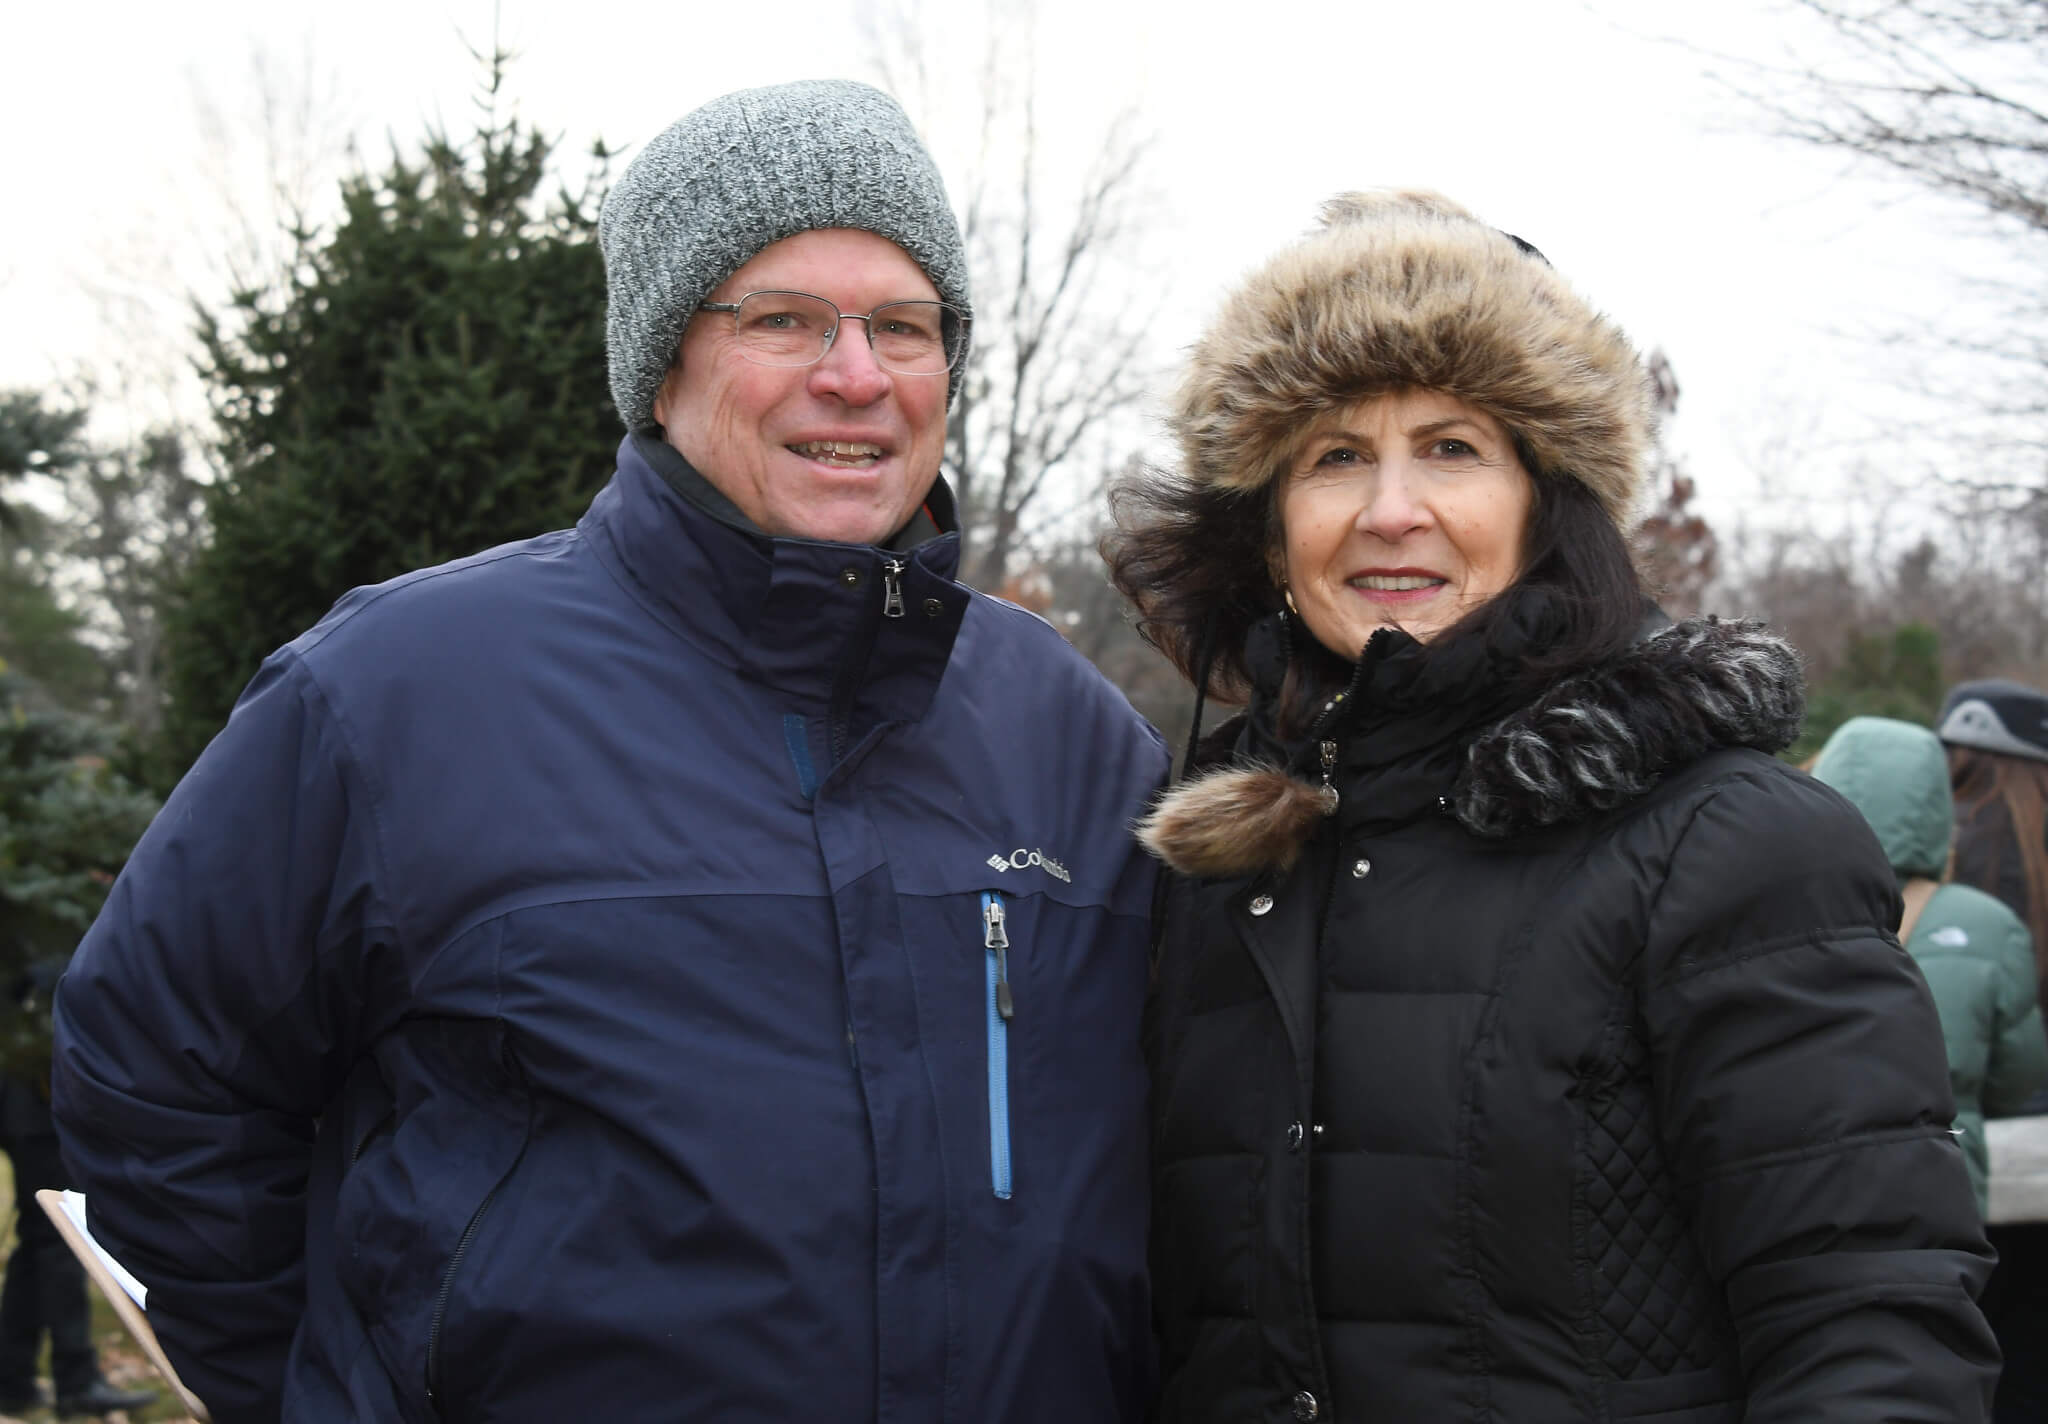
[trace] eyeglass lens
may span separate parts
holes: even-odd
[[[832,303],[803,293],[757,292],[744,296],[735,315],[736,337],[744,355],[761,365],[804,366],[823,358],[840,315]],[[865,322],[877,362],[886,369],[906,374],[936,374],[950,369],[961,346],[961,323],[957,312],[939,302],[906,301],[878,306]]]

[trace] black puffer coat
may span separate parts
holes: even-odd
[[[1926,988],[1890,932],[1901,907],[1886,860],[1857,813],[1831,791],[1748,746],[1781,744],[1799,720],[1798,668],[1787,648],[1750,626],[1680,624],[1519,710],[1490,701],[1500,648],[1451,666],[1398,634],[1378,634],[1333,728],[1338,812],[1318,824],[1290,868],[1224,878],[1179,875],[1169,893],[1150,1026],[1156,1128],[1154,1264],[1166,1421],[1655,1421],[1659,1423],[1986,1419],[1997,1354],[1972,1299],[1991,1266],[1951,1119],[1940,1029]],[[1232,805],[1200,778],[1179,787],[1164,810],[1186,830]],[[1274,759],[1256,704],[1211,755]]]

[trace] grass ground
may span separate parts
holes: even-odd
[[[160,1398],[146,1410],[114,1413],[104,1416],[112,1424],[155,1424],[159,1421],[182,1421],[189,1417],[124,1330],[110,1305],[101,1296],[96,1287],[87,1282],[92,1309],[92,1333],[99,1352],[102,1373],[115,1384],[125,1388],[156,1388]],[[0,1219],[7,1223],[0,1239],[0,1260],[10,1256],[16,1244],[12,1166],[0,1155]],[[47,1406],[21,1415],[0,1414],[0,1424],[44,1424],[59,1417]],[[42,1364],[44,1387],[49,1385],[46,1342]],[[39,1210],[32,1201],[26,1209]]]

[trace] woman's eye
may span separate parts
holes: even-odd
[[[1358,463],[1359,457],[1358,452],[1348,447],[1338,447],[1322,453],[1315,462],[1317,466],[1348,465]]]
[[[1458,458],[1476,456],[1477,450],[1466,441],[1454,438],[1445,438],[1436,442],[1435,449],[1439,455]]]

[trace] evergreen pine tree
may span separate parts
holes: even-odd
[[[608,392],[604,344],[605,284],[595,233],[597,183],[548,194],[551,142],[517,121],[499,124],[488,109],[485,122],[467,143],[431,134],[417,162],[397,155],[382,175],[360,174],[343,185],[343,212],[329,238],[299,232],[300,260],[282,291],[242,290],[220,316],[202,316],[203,367],[212,391],[226,474],[208,495],[211,542],[195,557],[169,621],[170,689],[164,767],[178,774],[222,723],[264,656],[314,623],[344,591],[574,522],[607,477],[621,429]],[[502,60],[491,65],[491,94],[502,76]]]
[[[17,696],[40,708],[85,712],[104,702],[109,677],[99,655],[80,638],[86,620],[57,597],[54,575],[61,539],[45,511],[18,497],[0,500],[0,672],[11,673]],[[53,401],[37,391],[0,391],[0,486],[16,486],[33,475],[62,483],[90,464],[93,454],[82,437],[87,411]]]
[[[80,937],[92,922],[134,843],[146,828],[158,804],[108,765],[115,741],[106,730],[89,721],[44,707],[20,677],[0,670],[0,1069],[42,1079],[49,1068],[49,994]]]

